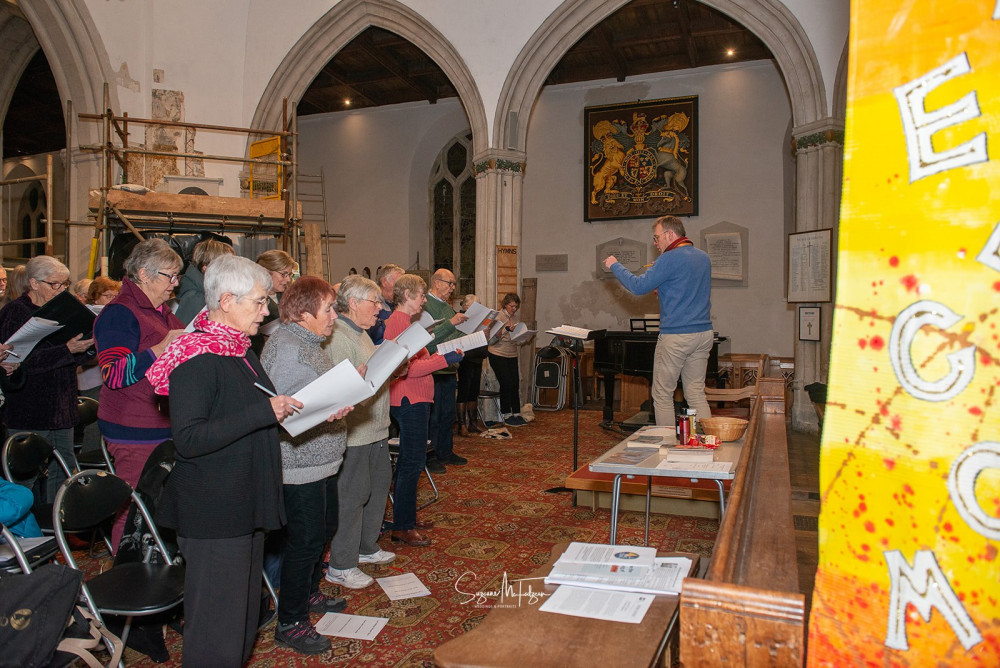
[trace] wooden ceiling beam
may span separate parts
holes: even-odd
[[[699,66],[698,50],[691,32],[691,24],[689,12],[687,5],[677,5],[677,15],[683,37],[683,40],[688,56],[690,67],[694,68]]]
[[[321,72],[317,79],[321,76],[328,80],[318,85],[315,80],[308,90],[322,93],[336,88],[347,89],[352,97],[363,101],[365,106],[379,106],[380,102],[371,98],[360,90],[355,83],[350,81],[345,77],[335,72],[333,67],[328,64]]]
[[[431,104],[435,104],[438,100],[436,91],[411,77],[404,67],[399,64],[385,49],[379,49],[373,46],[369,37],[363,33],[354,40],[365,53],[388,70],[401,81],[419,94]]]
[[[601,51],[614,70],[617,81],[624,82],[629,73],[628,64],[622,54],[616,49],[607,25],[603,24],[599,24],[594,30],[594,34],[601,47]]]

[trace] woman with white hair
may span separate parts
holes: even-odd
[[[163,239],[148,239],[137,244],[124,263],[125,276],[117,297],[102,308],[94,326],[98,363],[103,381],[99,394],[98,426],[115,461],[116,473],[134,487],[138,482],[146,462],[159,444],[171,438],[169,414],[166,400],[155,395],[145,373],[172,340],[183,332],[184,324],[174,316],[167,304],[176,285],[182,262],[180,257]],[[124,509],[117,517],[112,528],[112,545],[116,553],[125,529],[127,513]]]
[[[347,416],[347,448],[342,469],[337,481],[339,516],[336,533],[331,543],[329,567],[326,577],[328,581],[352,589],[364,588],[374,583],[373,578],[358,568],[359,564],[385,565],[395,560],[395,554],[380,548],[377,542],[380,534],[392,475],[388,449],[390,414],[389,384],[385,383],[373,397],[356,406],[353,413]],[[344,280],[337,295],[336,307],[340,317],[335,321],[334,335],[327,349],[334,365],[346,359],[354,366],[365,364],[377,348],[366,331],[374,326],[383,306],[379,287],[374,281],[354,274]]]
[[[279,529],[284,523],[279,423],[303,405],[289,396],[279,395],[249,344],[265,314],[272,281],[267,271],[247,258],[224,254],[206,268],[204,283],[207,312],[195,317],[195,332],[178,337],[148,370],[147,376],[157,394],[169,395],[171,424],[176,452],[175,464],[157,506],[158,522],[176,531],[180,549],[186,561],[183,655],[185,665],[236,666],[244,664],[250,656],[256,634],[260,602],[264,532]]]
[[[25,358],[19,358],[21,371],[24,375],[24,384],[18,389],[7,387],[6,416],[10,432],[31,431],[42,435],[60,452],[72,468],[76,465],[73,447],[73,428],[77,422],[77,391],[76,368],[92,356],[92,340],[78,335],[68,342],[56,344],[43,339]],[[38,309],[70,286],[69,270],[62,262],[50,256],[42,255],[31,259],[24,267],[28,288],[25,293],[12,301],[0,311],[0,339],[5,341],[30,319]],[[59,485],[67,477],[56,461],[50,462],[46,500],[52,502]]]

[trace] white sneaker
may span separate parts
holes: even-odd
[[[352,589],[361,589],[369,586],[374,583],[374,579],[362,571],[358,568],[353,568],[341,570],[340,569],[328,568],[325,578],[328,582],[346,587]]]
[[[377,552],[370,554],[363,554],[359,555],[359,564],[372,564],[382,565],[392,563],[396,557],[395,553],[379,549]]]

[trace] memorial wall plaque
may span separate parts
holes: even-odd
[[[647,243],[620,237],[619,238],[602,244],[597,247],[596,261],[598,277],[604,279],[613,278],[613,274],[604,267],[604,259],[611,255],[615,256],[621,264],[633,273],[640,274],[644,272],[647,261]]]
[[[563,272],[568,271],[568,254],[537,254],[535,261],[535,268],[536,272],[541,271],[559,271]]]

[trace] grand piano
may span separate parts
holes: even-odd
[[[642,377],[651,383],[652,379],[655,348],[659,332],[650,326],[650,320],[634,319],[631,324],[633,331],[620,331],[608,330],[605,335],[594,342],[594,372],[602,377],[604,390],[604,405],[601,423],[610,424],[614,421],[614,397],[615,380],[618,374]],[[728,353],[729,341],[728,337],[721,337],[716,333],[706,372],[706,382],[713,386],[718,376],[718,362],[721,346],[723,355]],[[652,411],[647,415],[640,414],[638,426],[652,422]],[[628,419],[628,423],[633,424],[635,419]]]

